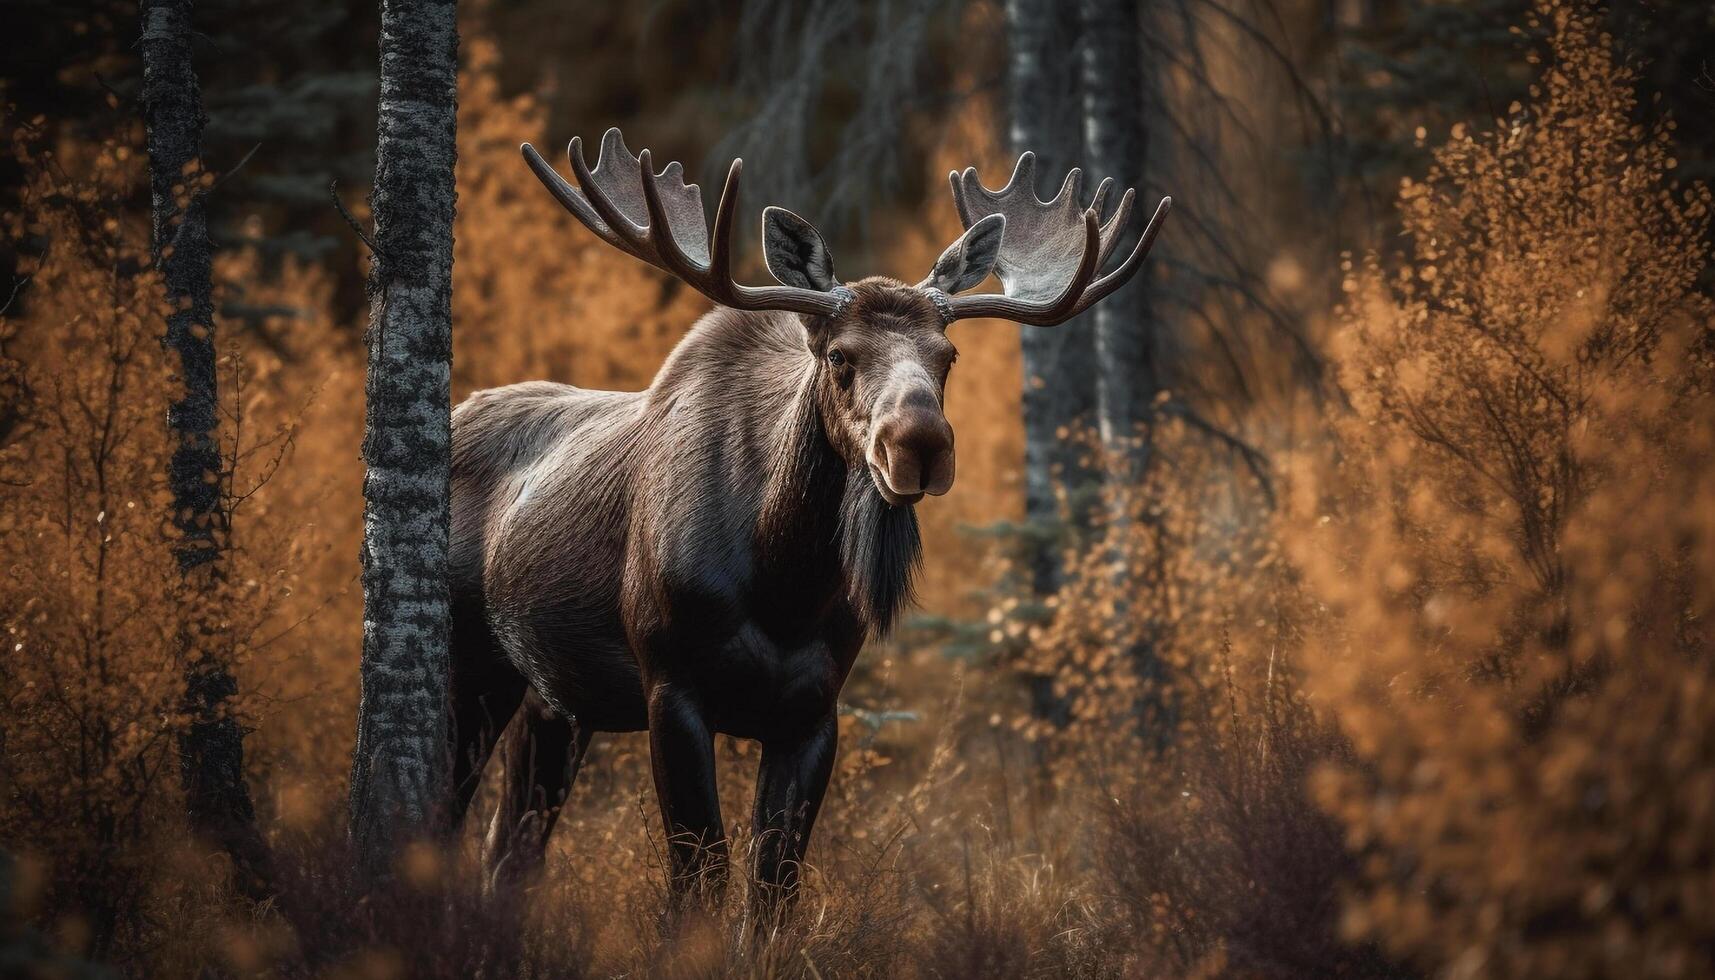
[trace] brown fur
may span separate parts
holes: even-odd
[[[585,739],[590,731],[652,729],[658,785],[670,833],[714,833],[699,777],[662,770],[713,732],[725,732],[794,750],[820,767],[832,760],[831,729],[839,690],[866,637],[888,631],[909,596],[920,547],[913,504],[923,491],[901,481],[935,469],[934,454],[944,453],[947,483],[951,480],[951,434],[940,411],[945,379],[955,354],[933,305],[922,293],[889,279],[854,283],[855,300],[839,319],[717,308],[693,327],[642,393],[600,392],[536,381],[475,393],[454,412],[453,495],[454,695],[463,804],[495,739],[528,686],[551,711],[530,713],[525,726],[574,725]],[[811,786],[774,793],[802,811]]]

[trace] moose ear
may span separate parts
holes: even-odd
[[[771,275],[783,285],[826,292],[838,286],[831,255],[818,231],[805,219],[784,208],[769,206],[763,212],[763,242],[765,263]]]
[[[945,250],[936,262],[929,276],[920,284],[918,288],[934,288],[949,295],[975,287],[988,276],[998,258],[1005,227],[1005,217],[996,212],[976,222],[957,240]]]

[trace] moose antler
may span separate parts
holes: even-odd
[[[948,175],[961,222],[967,228],[993,213],[1005,216],[1005,230],[994,267],[1005,294],[976,294],[948,298],[952,318],[996,317],[1039,326],[1054,326],[1087,309],[1128,281],[1142,264],[1172,203],[1164,196],[1132,252],[1115,270],[1099,278],[1095,276],[1116,245],[1129,217],[1136,192],[1127,188],[1108,223],[1100,224],[1099,215],[1113,181],[1103,179],[1089,207],[1081,205],[1082,172],[1074,167],[1068,174],[1058,194],[1049,202],[1039,200],[1034,189],[1035,155],[1026,151],[1020,158],[1010,181],[997,192],[983,186],[974,167]]]
[[[585,162],[580,138],[573,138],[567,149],[571,167],[582,191],[570,184],[527,142],[520,148],[528,164],[556,199],[583,224],[609,244],[675,276],[718,304],[742,310],[781,310],[825,316],[838,316],[851,295],[844,288],[828,292],[792,286],[748,286],[734,282],[731,272],[731,229],[736,208],[742,160],[732,161],[716,211],[712,234],[706,221],[699,185],[684,183],[682,164],[672,161],[660,174],[652,171],[650,150],[631,155],[617,127],[605,132],[594,169]]]

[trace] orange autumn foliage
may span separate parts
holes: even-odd
[[[1362,765],[1328,769],[1316,786],[1365,863],[1344,923],[1348,935],[1377,937],[1396,952],[1455,976],[1694,976],[1709,968],[1715,921],[1715,654],[1705,622],[1715,601],[1715,513],[1703,505],[1715,490],[1715,308],[1695,283],[1707,263],[1708,188],[1671,189],[1671,130],[1633,124],[1632,71],[1616,62],[1591,13],[1557,1],[1537,9],[1552,40],[1532,105],[1515,107],[1494,133],[1453,132],[1424,181],[1404,184],[1399,207],[1411,249],[1397,267],[1372,259],[1351,274],[1333,357],[1354,410],[1335,419],[1338,458],[1314,464],[1295,490],[1285,538],[1311,592],[1327,609],[1316,623],[1307,682],[1353,742]]]

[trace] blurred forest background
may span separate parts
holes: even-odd
[[[920,505],[927,558],[911,622],[865,653],[845,694],[844,746],[798,913],[776,929],[752,930],[742,904],[663,934],[663,870],[643,735],[599,738],[558,831],[546,876],[515,906],[484,903],[465,853],[412,852],[405,871],[422,900],[386,910],[338,894],[362,629],[358,578],[366,257],[331,193],[362,219],[374,162],[378,12],[373,5],[209,0],[195,6],[196,63],[208,115],[203,162],[184,182],[207,199],[215,252],[226,562],[219,603],[259,829],[274,853],[279,894],[259,899],[234,883],[224,856],[187,833],[175,740],[187,723],[168,517],[164,301],[151,264],[136,6],[7,0],[0,88],[9,147],[0,166],[0,622],[0,972],[7,975],[652,976],[1715,976],[1715,347],[1709,180],[1715,167],[1715,9],[1696,2],[1543,0],[723,0],[585,4],[508,0],[461,3],[453,395],[528,378],[637,389],[708,304],[575,226],[521,164],[519,142],[555,147],[612,126],[704,178],[746,158],[745,247],[764,203],[794,208],[825,231],[844,275],[920,276],[959,228],[942,175],[971,164],[998,186],[1021,147],[1176,201],[1165,232],[1097,349],[1095,315],[1052,331],[961,321],[947,408],[961,448],[955,492]],[[726,813],[744,813],[758,751],[721,740]]]

